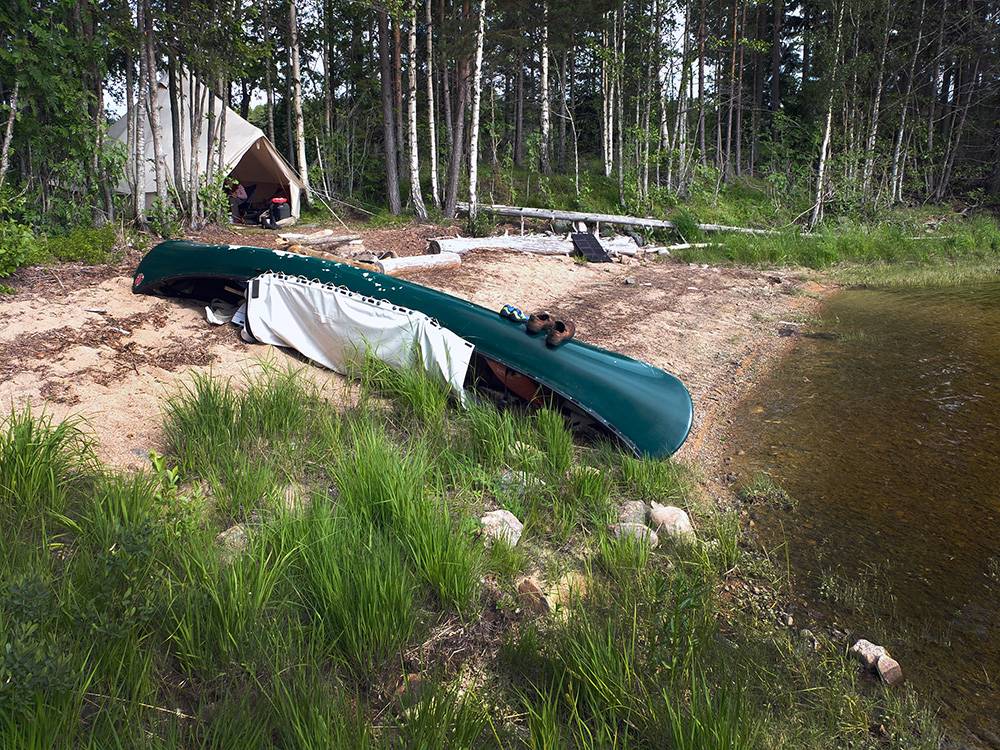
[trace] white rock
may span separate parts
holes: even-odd
[[[480,520],[487,543],[491,544],[500,539],[512,547],[517,545],[523,530],[523,525],[509,510],[502,509],[489,512],[482,516]]]
[[[646,520],[647,510],[646,505],[641,501],[635,500],[623,503],[619,508],[618,521],[622,523],[645,524]]]
[[[617,539],[630,538],[638,541],[647,542],[651,548],[657,547],[659,542],[658,534],[642,524],[634,523],[617,523],[611,525],[609,529]]]
[[[888,652],[884,647],[874,644],[869,641],[864,639],[860,639],[851,647],[850,651],[851,655],[858,659],[866,669],[871,670],[875,668],[880,658],[888,656]]]
[[[695,539],[695,531],[691,523],[689,515],[683,509],[673,506],[666,506],[653,502],[651,507],[650,518],[651,525],[659,531],[677,538]]]

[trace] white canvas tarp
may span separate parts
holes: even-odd
[[[256,186],[250,197],[253,203],[265,204],[277,193],[288,193],[293,217],[300,216],[300,192],[304,186],[294,169],[288,164],[260,129],[229,108],[225,120],[225,147],[223,171],[238,180],[246,187]],[[201,175],[205,174],[208,158],[208,91],[202,86],[191,87],[191,77],[184,76],[181,83],[180,112],[182,164],[185,171],[189,169],[191,146],[191,92],[196,90],[201,94],[203,119],[198,147]],[[161,82],[158,86],[156,99],[162,131],[163,160],[169,183],[174,186],[173,134],[170,97],[167,86]],[[140,126],[145,162],[144,184],[141,188],[148,209],[156,195],[154,149],[148,117]],[[126,115],[110,127],[108,137],[128,147],[128,124]],[[221,139],[223,100],[215,97],[215,112],[216,144]],[[131,185],[124,178],[115,190],[120,193],[131,194]]]
[[[433,377],[448,384],[459,398],[463,397],[463,387],[474,346],[423,313],[384,301],[362,296],[343,288],[278,274],[265,274],[250,281],[246,307],[247,329],[254,338],[264,343],[293,348],[308,358],[343,375],[368,352],[395,369],[420,366]]]

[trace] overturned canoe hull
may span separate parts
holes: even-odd
[[[496,312],[422,285],[314,257],[284,251],[233,245],[207,245],[185,241],[169,241],[158,244],[142,259],[134,274],[133,293],[206,298],[217,295],[224,285],[242,285],[260,274],[276,272],[343,286],[351,291],[420,311],[473,344],[480,354],[532,379],[594,418],[639,455],[664,458],[680,449],[690,430],[694,413],[690,394],[678,378],[648,364],[572,339],[554,350],[546,346],[543,335],[527,335],[523,326],[499,316]]]

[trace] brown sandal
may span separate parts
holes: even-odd
[[[530,315],[526,325],[528,333],[536,334],[551,329],[555,321],[547,311],[537,311]]]
[[[574,337],[576,328],[572,321],[566,321],[556,320],[552,325],[546,338],[546,344],[551,347],[557,347]]]

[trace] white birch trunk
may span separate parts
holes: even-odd
[[[430,169],[432,198],[435,206],[440,210],[441,204],[438,175],[438,162],[434,84],[433,24],[432,5],[431,0],[425,0],[425,7],[427,46],[427,100],[428,112]]]
[[[304,186],[306,204],[311,200],[311,189],[309,181],[305,146],[304,125],[301,97],[301,76],[299,56],[299,35],[297,21],[297,0],[292,0],[289,5],[289,23],[291,66],[293,95],[296,159],[298,172]]]
[[[829,82],[830,90],[828,94],[823,137],[820,152],[816,188],[816,201],[813,207],[809,227],[813,228],[823,219],[823,213],[825,193],[826,168],[830,146],[834,97],[836,88],[835,84],[842,37],[844,9],[847,0],[840,0],[837,17],[837,22],[832,69]]]
[[[152,135],[154,154],[154,169],[157,197],[163,207],[168,203],[167,179],[164,158],[163,140],[159,109],[157,105],[158,93],[158,83],[156,73],[156,65],[155,42],[153,35],[153,22],[148,0],[142,0],[143,11],[144,37],[144,47],[146,58],[149,119]]]
[[[543,18],[540,67],[540,90],[541,105],[540,120],[541,136],[540,153],[541,169],[544,174],[549,174],[551,170],[550,157],[550,109],[548,75],[549,62],[548,27],[548,3],[543,1]]]
[[[18,108],[19,86],[19,81],[15,81],[14,88],[11,97],[9,105],[10,110],[8,115],[3,142],[0,148],[0,186],[2,186],[9,166],[9,156],[14,126]]]
[[[411,196],[415,212],[420,220],[427,221],[427,212],[422,197],[420,185],[419,162],[417,134],[417,68],[416,43],[416,0],[410,0],[409,13],[408,48],[408,98],[407,102],[408,114],[409,167]]]
[[[132,146],[135,173],[133,187],[133,203],[137,223],[141,226],[146,224],[145,211],[145,137],[147,117],[146,72],[145,54],[140,50],[138,66],[137,97],[135,132],[135,139]]]
[[[190,154],[189,175],[189,201],[191,226],[198,229],[202,221],[201,208],[198,201],[198,190],[200,182],[200,161],[198,157],[198,153],[203,124],[203,115],[205,87],[192,75],[190,79],[189,113]]]
[[[469,208],[470,218],[475,219],[478,209],[477,181],[478,177],[478,152],[480,121],[482,68],[483,63],[485,0],[480,0],[479,4],[473,77],[473,94],[470,130],[469,183]]]

